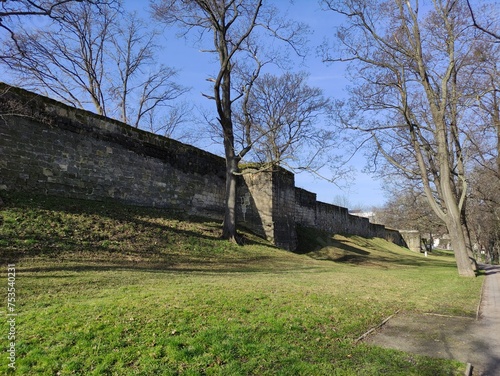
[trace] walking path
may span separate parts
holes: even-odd
[[[441,358],[453,359],[473,365],[473,376],[500,376],[500,266],[480,265],[486,273],[478,319],[432,315],[398,315],[387,322],[378,333],[368,338],[365,342],[384,347],[393,348],[407,352]]]
[[[476,339],[474,343],[473,351],[477,354],[477,367],[483,371],[482,375],[500,375],[500,266],[481,265],[486,273],[486,278],[484,283],[482,299],[479,315],[479,320],[477,323],[477,333],[472,333],[472,337]],[[474,365],[474,357],[472,357],[470,362]]]

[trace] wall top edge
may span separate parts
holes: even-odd
[[[132,138],[139,140],[145,141],[151,144],[160,145],[168,144],[174,145],[178,148],[191,149],[197,153],[206,155],[223,162],[224,158],[220,156],[171,138],[149,132],[122,122],[118,120],[101,115],[95,113],[87,110],[74,107],[49,97],[1,82],[0,83],[0,98],[11,99],[21,101],[27,105],[31,103],[35,106],[38,106],[37,110],[43,110],[45,115],[51,115],[53,118],[66,119],[73,123],[83,123],[82,119],[88,119],[95,120],[94,124],[104,123],[110,125],[120,133],[123,133]],[[57,114],[49,113],[54,109],[58,109]],[[0,114],[2,110],[2,103],[0,103]],[[23,110],[30,110],[27,106]]]

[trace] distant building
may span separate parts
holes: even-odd
[[[371,211],[356,210],[352,210],[348,212],[350,213],[349,214],[369,219],[371,223],[372,222],[373,224],[375,217],[375,212]]]
[[[433,239],[433,247],[436,248],[448,250],[452,249],[451,248],[451,240],[449,235],[448,234],[444,234],[439,236],[436,235]]]

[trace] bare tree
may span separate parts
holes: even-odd
[[[485,33],[486,39],[480,49],[475,52],[478,61],[474,68],[475,75],[474,79],[475,85],[482,88],[482,95],[475,97],[471,104],[474,111],[474,128],[473,136],[469,136],[474,142],[474,166],[469,177],[471,188],[466,209],[467,221],[469,223],[476,251],[489,262],[498,263],[500,254],[500,73],[498,57],[500,53],[500,43],[494,43],[492,48],[484,48],[491,43],[491,33]],[[489,23],[488,30],[500,32]]]
[[[400,0],[367,2],[358,0],[348,1],[325,1],[323,3],[330,9],[345,16],[349,25],[338,30],[339,55],[332,56],[327,53],[325,61],[351,61],[351,69],[356,69],[356,81],[352,89],[349,105],[351,112],[341,114],[341,119],[350,127],[365,132],[372,137],[379,153],[402,174],[411,179],[418,178],[428,202],[438,217],[445,223],[451,237],[459,274],[470,277],[475,276],[475,265],[471,258],[470,240],[465,227],[464,216],[468,185],[467,170],[471,148],[464,130],[468,125],[469,113],[465,104],[473,94],[479,95],[477,86],[464,91],[464,83],[469,82],[477,44],[477,30],[470,27],[470,18],[463,2],[448,0],[434,0],[432,9],[420,8],[417,1],[404,1]]]
[[[421,190],[408,188],[407,189],[395,188],[397,184],[393,183],[390,198],[381,209],[376,210],[376,221],[392,228],[402,229],[417,230],[426,238],[426,234],[432,247],[432,238],[436,235],[442,235],[446,233],[446,228],[440,218],[435,214],[427,203],[425,195],[422,194]]]
[[[267,73],[257,79],[250,94],[241,111],[236,112],[236,120],[239,125],[244,125],[246,119],[251,122],[251,136],[253,143],[251,154],[259,162],[271,165],[281,165],[295,171],[309,170],[314,172],[323,167],[324,159],[320,158],[326,154],[333,141],[330,133],[326,129],[319,126],[318,121],[326,119],[330,109],[330,101],[323,96],[321,89],[309,86],[306,82],[307,74],[303,72],[297,73],[288,73],[278,76]]]
[[[141,128],[149,131],[153,133],[161,135],[165,137],[174,138],[181,141],[189,143],[194,143],[200,139],[199,135],[195,134],[188,129],[190,128],[183,127],[191,118],[190,114],[193,112],[193,105],[187,101],[183,101],[168,109],[168,111],[157,111],[157,108],[153,108],[148,113],[143,116]]]
[[[69,3],[61,5],[50,14],[57,20],[42,29],[19,26],[16,38],[16,44],[22,51],[5,58],[9,65],[11,73],[15,74],[23,87],[43,93],[77,107],[86,108],[90,105],[99,114],[119,119],[136,127],[149,128],[149,121],[161,113],[176,112],[177,116],[171,116],[170,120],[178,119],[179,111],[172,102],[188,90],[173,81],[177,72],[173,69],[156,63],[156,58],[159,46],[154,44],[157,34],[134,14],[124,14],[122,10],[116,7],[96,7],[88,2]],[[12,46],[11,51],[18,50]]]
[[[25,87],[34,90],[47,91],[48,95],[53,96],[75,106],[84,108],[86,98],[92,103],[97,114],[106,115],[104,92],[101,85],[104,75],[104,57],[105,43],[113,14],[106,7],[102,12],[88,3],[77,4],[78,12],[70,12],[68,4],[62,4],[50,13],[59,20],[54,22],[57,32],[50,28],[41,30],[37,29],[28,30],[28,26],[19,25],[15,41],[17,49],[13,46],[9,50],[13,53],[4,59],[10,67],[13,74],[18,74],[19,82],[23,82]],[[102,21],[97,24],[93,21],[97,18]]]
[[[84,2],[96,7],[105,6],[109,6],[115,4],[117,0],[54,0],[40,1],[24,0],[8,1],[4,0],[0,2],[0,31],[4,31],[7,35],[7,39],[11,39],[10,47],[15,47],[7,50],[0,49],[0,60],[11,57],[12,54],[25,53],[18,43],[17,28],[21,25],[34,17],[43,17],[47,18],[58,19],[60,15],[60,9],[69,3],[76,2]]]
[[[497,179],[500,179],[500,69],[498,56],[500,56],[500,43],[493,48],[488,50],[491,52],[487,55],[481,50],[481,59],[483,63],[478,65],[475,69],[478,75],[477,84],[484,89],[481,94],[475,98],[476,118],[475,116],[476,124],[480,124],[479,133],[484,136],[477,139],[476,145],[478,158],[477,162],[484,167],[490,168],[493,167],[496,172]],[[496,158],[496,164],[490,164],[488,160]]]
[[[496,263],[500,263],[500,181],[494,166],[494,160],[490,160],[490,166],[477,166],[472,173],[471,178],[473,185],[467,210],[469,221],[476,247],[480,254],[485,256],[487,262]]]
[[[484,6],[480,11],[474,10],[471,4],[470,0],[466,0],[468,8],[470,12],[473,21],[473,25],[483,32],[496,39],[498,44],[500,41],[500,33],[497,28],[495,31],[495,25],[490,21],[496,19],[498,21],[498,17],[499,17],[498,10],[495,10],[497,14],[489,18],[486,25],[479,21],[478,22],[477,15],[479,13],[484,13],[491,14],[491,7]],[[498,22],[496,27],[498,28]]]
[[[234,241],[238,241],[236,231],[236,180],[239,162],[248,152],[252,146],[250,127],[251,123],[248,112],[244,114],[243,125],[245,144],[240,151],[235,148],[234,106],[237,101],[246,101],[252,90],[255,80],[259,75],[262,67],[273,59],[272,54],[266,55],[263,41],[270,36],[294,48],[301,42],[303,26],[282,20],[276,9],[263,5],[263,0],[158,0],[152,2],[152,8],[157,18],[165,23],[179,25],[186,33],[197,32],[202,42],[205,35],[212,37],[212,46],[203,51],[214,54],[217,58],[218,66],[216,74],[208,79],[213,85],[213,93],[204,95],[215,102],[218,124],[222,133],[226,164],[226,175],[225,210],[222,237]]]
[[[155,57],[160,46],[154,45],[159,33],[154,29],[151,33],[144,22],[133,13],[123,22],[113,24],[114,29],[111,35],[111,43],[113,47],[109,52],[111,59],[116,65],[116,79],[111,80],[110,90],[120,113],[120,120],[138,128],[144,121],[150,126],[157,116],[158,110],[162,107],[170,108],[171,113],[168,117],[168,123],[162,122],[163,126],[157,128],[164,133],[171,135],[173,130],[182,120],[180,114],[185,115],[185,111],[171,106],[172,101],[186,93],[187,89],[177,84],[172,80],[178,72],[174,69],[163,65],[157,66]]]

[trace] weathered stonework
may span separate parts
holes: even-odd
[[[223,209],[225,182],[225,163],[223,158],[179,142],[142,131],[116,121],[69,107],[54,101],[16,89],[1,96],[0,105],[5,115],[9,105],[14,106],[16,115],[22,110],[21,116],[3,115],[0,121],[0,187],[5,190],[27,191],[87,199],[113,199],[131,204],[153,206],[184,210],[188,213],[220,218]]]
[[[400,230],[399,232],[407,245],[407,248],[414,252],[419,253],[421,252],[421,235],[419,231],[415,230]]]
[[[169,208],[190,214],[222,219],[224,211],[225,161],[220,157],[189,145],[133,128],[123,123],[65,105],[53,100],[0,83],[0,190],[32,192],[95,200],[113,199],[129,204]],[[248,167],[239,179],[237,213],[240,223],[282,248],[294,250],[297,245],[296,224],[320,229],[333,233],[355,234],[367,237],[377,236],[390,239],[400,244],[403,240],[397,231],[369,223],[367,219],[349,215],[348,209],[316,201],[316,194],[295,187],[294,174],[279,167],[273,171],[258,172]]]

